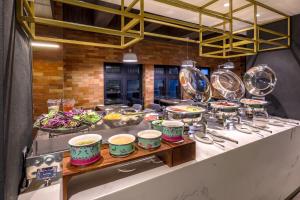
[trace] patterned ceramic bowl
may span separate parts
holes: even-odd
[[[146,130],[138,132],[138,145],[143,148],[146,149],[151,149],[158,148],[161,144],[161,139],[162,133],[160,131],[154,130]]]
[[[157,130],[161,132],[162,132],[163,126],[162,128],[162,124],[163,120],[154,120],[156,121],[152,121],[151,124],[151,128],[155,130]]]
[[[83,166],[91,164],[99,160],[101,156],[101,147],[102,137],[101,135],[93,134],[87,134],[85,135],[81,135],[73,138],[69,140],[68,144],[69,144],[71,159],[71,164],[77,166]]]
[[[165,141],[172,142],[178,142],[183,140],[183,139],[184,123],[180,121],[175,121],[165,120],[164,122],[163,120],[162,127],[163,125],[162,137]]]
[[[134,152],[135,148],[134,144],[135,140],[135,136],[128,134],[119,134],[113,136],[108,139],[109,147],[109,151],[112,156],[120,157],[124,157],[129,155],[130,153]]]

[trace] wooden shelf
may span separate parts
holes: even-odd
[[[96,170],[101,169],[115,165],[120,164],[137,159],[138,159],[149,156],[166,151],[170,150],[171,149],[169,145],[163,143],[158,149],[152,150],[151,151],[142,149],[136,145],[136,150],[128,156],[126,157],[114,157],[110,155],[108,147],[101,150],[101,154],[102,158],[97,162],[90,165],[84,167],[80,167],[74,166],[70,164],[70,157],[65,157],[63,160],[63,176],[72,176]]]
[[[131,161],[154,155],[158,156],[164,163],[170,167],[172,167],[195,159],[196,148],[195,147],[195,141],[191,140],[187,137],[185,137],[184,142],[176,144],[163,142],[159,148],[152,150],[146,150],[139,147],[136,143],[136,149],[133,153],[126,157],[114,157],[110,155],[109,150],[107,145],[103,145],[103,147],[101,150],[101,159],[95,163],[84,167],[79,167],[71,165],[70,160],[71,159],[69,153],[65,153],[63,161],[63,190],[64,200],[68,199],[67,190],[69,181],[71,177],[92,171],[99,170],[109,167],[117,165]]]

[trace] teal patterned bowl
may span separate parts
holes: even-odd
[[[163,120],[154,120],[156,121],[152,121],[151,126],[152,129],[157,130],[161,132],[162,132],[163,127],[162,126]]]
[[[101,158],[101,145],[102,137],[101,135],[93,134],[87,134],[85,135],[81,135],[73,138],[69,140],[68,144],[69,144],[71,159],[71,164],[77,166],[85,166],[93,163],[97,161]]]
[[[124,157],[129,155],[130,153],[134,152],[135,148],[134,144],[135,140],[135,136],[128,134],[119,134],[113,136],[108,139],[109,147],[109,151],[112,156],[120,157]]]
[[[163,128],[162,135],[163,140],[170,142],[178,142],[183,140],[184,124],[184,123],[180,121],[170,120],[165,120],[162,124]]]
[[[160,131],[154,130],[146,130],[138,132],[138,145],[143,148],[146,149],[152,149],[160,147],[161,143],[161,139],[162,133]]]

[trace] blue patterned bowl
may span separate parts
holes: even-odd
[[[71,159],[71,164],[77,166],[85,166],[93,163],[97,161],[101,158],[101,147],[102,137],[101,135],[93,134],[87,134],[85,135],[81,135],[73,138],[69,140],[68,144],[69,144]]]

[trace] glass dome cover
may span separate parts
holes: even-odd
[[[223,97],[228,100],[237,100],[241,98],[245,95],[245,87],[241,79],[233,72],[229,70],[224,69],[220,69],[212,73],[211,79],[212,87]]]
[[[200,100],[203,102],[207,102],[211,97],[211,88],[210,83],[208,79],[200,70],[195,67],[188,66],[186,67],[182,67],[179,74],[180,83],[184,90],[186,92],[195,99]]]
[[[249,69],[245,74],[243,80],[244,78],[244,83],[247,91],[251,94],[255,96],[265,96],[273,91],[275,87],[277,80],[276,74],[275,73],[271,68],[266,65],[258,65]]]

